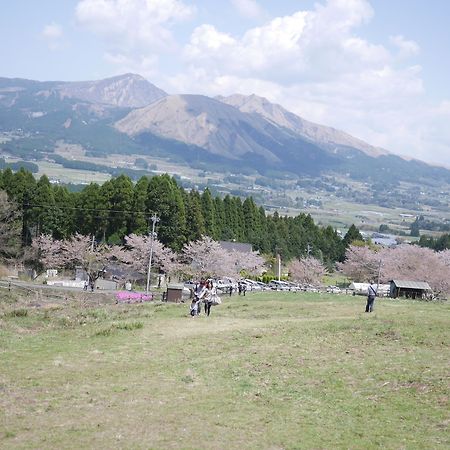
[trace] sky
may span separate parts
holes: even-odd
[[[311,121],[337,128],[394,153],[436,164],[450,165],[450,2],[446,0],[132,0],[0,0],[0,76],[45,80],[77,81],[99,79],[130,72],[139,74],[170,94],[188,93],[209,95],[254,94],[262,96]]]

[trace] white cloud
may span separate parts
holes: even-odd
[[[60,25],[53,22],[53,23],[46,25],[43,29],[41,33],[41,37],[45,39],[50,49],[55,50],[61,48],[62,45],[63,31],[62,27]]]
[[[393,45],[397,47],[398,50],[401,57],[408,57],[417,55],[420,51],[420,46],[416,42],[411,40],[407,40],[401,35],[390,36],[390,40]]]
[[[381,146],[391,151],[421,158],[430,161],[445,161],[450,165],[448,150],[450,139],[450,101],[435,105],[427,102],[420,67],[415,59],[420,53],[420,46],[399,33],[390,37],[387,46],[363,37],[360,31],[376,14],[368,0],[319,0],[311,10],[300,10],[282,17],[275,17],[240,34],[235,34],[212,23],[197,24],[186,43],[177,43],[175,28],[179,23],[193,17],[196,11],[186,0],[79,0],[76,10],[78,22],[104,39],[106,45],[105,60],[116,67],[118,72],[130,71],[140,73],[170,92],[199,93],[210,95],[240,93],[261,95],[310,120],[344,130],[372,144]],[[243,16],[260,20],[267,16],[255,0],[231,0],[236,10]],[[169,58],[173,75],[169,76],[159,69]]]
[[[316,4],[313,10],[295,12],[288,16],[274,18],[262,26],[251,28],[240,36],[221,31],[211,24],[197,26],[183,52],[188,71],[171,79],[173,91],[198,92],[209,95],[240,93],[261,95],[310,120],[344,130],[374,145],[381,146],[393,152],[420,158],[429,161],[445,161],[450,165],[448,151],[450,136],[448,103],[442,103],[439,108],[427,103],[420,66],[408,61],[420,53],[419,45],[399,34],[389,38],[395,49],[364,39],[357,30],[370,21],[375,13],[367,0],[329,0],[323,4]]]
[[[180,0],[80,0],[76,7],[76,16],[79,22],[92,31],[104,37],[112,48],[123,48],[130,52],[136,49],[166,49],[172,47],[175,43],[170,28],[176,23],[188,19],[194,12],[194,8],[184,3]]]
[[[259,5],[257,1],[253,0],[231,0],[233,5],[240,15],[246,18],[254,19],[258,19],[264,17],[265,13],[261,6]]]
[[[158,63],[159,61],[157,55],[138,55],[130,57],[124,54],[118,53],[112,53],[106,52],[104,55],[104,60],[110,64],[114,65],[116,67],[115,74],[131,73],[135,73],[145,77],[150,80],[157,76],[158,72]]]
[[[259,78],[286,83],[295,82],[299,76],[305,79],[314,79],[335,78],[336,74],[355,71],[360,67],[375,67],[388,62],[390,57],[389,53],[383,46],[372,44],[353,35],[351,31],[371,17],[372,10],[365,0],[330,0],[326,6],[317,5],[315,11],[299,11],[289,16],[275,18],[263,26],[250,29],[240,39],[221,32],[212,25],[203,25],[195,29],[185,51],[186,60],[196,64],[200,63],[210,65],[215,71],[230,72],[235,75],[249,76],[256,73]]]
[[[63,36],[63,31],[61,26],[55,23],[51,23],[53,24],[46,25],[43,30],[42,32],[42,36],[49,39],[58,39]]]

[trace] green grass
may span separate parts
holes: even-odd
[[[13,294],[5,301],[0,298],[0,448],[43,448],[268,449],[353,448],[432,449],[449,447],[449,360],[450,308],[447,303],[428,303],[377,299],[375,313],[363,314],[365,298],[314,294],[288,293],[254,293],[243,297],[223,298],[223,304],[213,309],[210,317],[189,318],[187,304],[152,304],[116,305],[111,298],[86,295],[64,301],[36,304]]]

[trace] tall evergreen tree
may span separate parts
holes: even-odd
[[[210,191],[207,187],[201,196],[202,206],[202,213],[204,220],[205,224],[205,228],[206,234],[212,238],[212,239],[217,240],[218,238],[218,232],[216,224],[215,210],[212,196]]]
[[[348,247],[352,242],[357,241],[364,241],[363,237],[357,227],[353,224],[352,224],[345,235],[343,240],[345,247]]]
[[[214,199],[214,212],[216,220],[216,222],[217,238],[221,240],[223,239],[223,233],[225,226],[225,216],[224,203],[221,197],[217,195],[216,195]]]
[[[53,189],[55,205],[53,231],[53,237],[57,239],[66,239],[75,232],[74,228],[75,206],[75,195],[69,192],[66,187],[61,186],[57,186]]]
[[[31,233],[35,228],[35,224],[32,219],[32,210],[36,185],[36,181],[33,176],[32,173],[22,168],[9,178],[9,173],[8,169],[5,171],[4,176],[5,189],[8,194],[17,204],[22,217],[22,242],[25,246],[31,244]]]
[[[111,180],[112,194],[109,200],[109,204],[111,209],[109,217],[108,230],[107,229],[108,243],[117,244],[121,242],[124,236],[128,234],[129,230],[129,223],[132,216],[133,202],[134,193],[133,184],[130,178],[125,175],[120,175],[120,176]]]
[[[242,204],[242,213],[243,225],[244,241],[253,244],[256,248],[260,247],[261,235],[261,231],[260,215],[258,209],[255,204],[252,197],[247,197]]]
[[[200,239],[206,232],[205,224],[202,211],[202,207],[201,196],[197,190],[191,190],[189,194],[186,195],[185,206],[186,204],[186,227],[187,233],[186,237],[188,242],[192,241],[196,241]]]
[[[146,204],[147,208],[150,213],[155,213],[159,216],[160,220],[158,227],[158,238],[160,242],[174,250],[180,250],[186,241],[186,215],[185,213],[183,199],[178,186],[173,178],[166,174],[160,176],[156,176],[150,179]]]
[[[99,184],[91,183],[86,187],[77,195],[76,200],[75,227],[75,231],[83,235],[94,235],[101,238],[103,230],[100,229],[101,223],[98,208],[104,206],[101,196]]]
[[[36,189],[34,194],[33,205],[31,212],[32,219],[35,224],[35,238],[41,234],[52,234],[56,226],[55,202],[53,190],[47,175],[42,175],[36,185]]]
[[[149,177],[141,177],[135,185],[133,191],[133,211],[134,211],[129,220],[129,229],[127,234],[133,233],[138,235],[148,233],[148,215],[146,203],[149,181]]]

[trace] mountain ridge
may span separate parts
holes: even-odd
[[[245,96],[241,94],[213,97],[194,94],[170,95],[139,75],[126,74],[96,81],[69,82],[0,78],[0,132],[10,136],[0,146],[1,153],[37,159],[49,157],[61,141],[79,145],[86,151],[99,156],[114,153],[155,155],[178,159],[190,164],[193,155],[200,155],[209,164],[224,165],[237,172],[245,169],[268,173],[275,171],[280,177],[284,172],[299,175],[307,173],[316,178],[331,171],[359,179],[369,177],[379,180],[402,180],[440,178],[450,180],[449,169],[415,160],[408,161],[404,158],[369,144],[342,131],[308,121],[258,95]],[[369,174],[366,167],[372,167]]]
[[[331,127],[318,124],[307,120],[287,110],[280,105],[269,101],[265,98],[254,94],[248,95],[234,94],[226,97],[221,96],[214,97],[223,102],[233,106],[244,112],[254,113],[278,125],[289,129],[312,141],[318,142],[322,145],[334,147],[337,145],[356,148],[371,156],[385,155],[391,153],[386,150],[371,145],[343,131]]]

